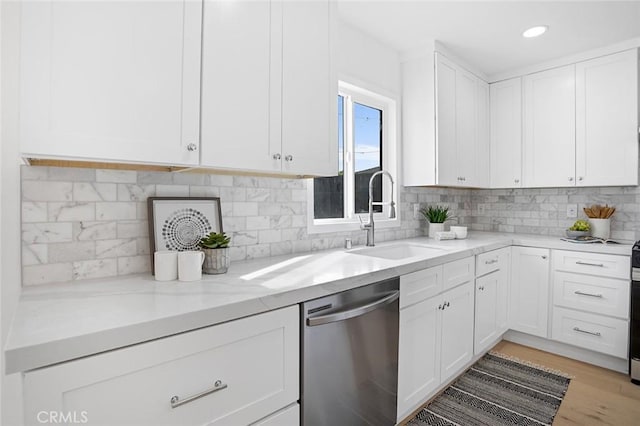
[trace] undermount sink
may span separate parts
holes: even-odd
[[[441,248],[415,244],[396,244],[394,245],[368,247],[350,251],[349,253],[365,256],[394,260],[415,257],[427,257],[433,255],[442,253],[443,249]]]

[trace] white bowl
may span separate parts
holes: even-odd
[[[455,233],[456,237],[456,239],[463,239],[467,237],[467,227],[465,226],[450,226],[450,231]]]

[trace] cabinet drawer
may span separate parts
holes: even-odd
[[[156,425],[250,424],[296,401],[299,393],[299,307],[294,306],[106,353],[89,357],[26,373],[24,377],[26,424],[37,424],[37,413],[41,411],[86,412],[90,424],[110,425],[119,424]],[[176,406],[175,399],[185,404]],[[194,397],[205,392],[199,399]]]
[[[441,292],[443,287],[443,267],[441,265],[404,275],[400,277],[400,309],[424,300]]]
[[[552,339],[591,350],[622,358],[627,358],[627,351],[629,327],[627,321],[603,316],[576,311],[559,307],[555,307],[553,311]]]
[[[629,281],[624,280],[561,272],[555,271],[553,277],[554,304],[558,306],[582,310],[594,313],[609,315],[627,320],[629,316]]]
[[[508,247],[501,249],[495,250],[485,253],[476,256],[476,276],[482,276],[494,271],[508,268],[510,261],[510,255],[511,249]]]
[[[295,403],[290,406],[283,409],[251,425],[253,426],[296,426],[300,424],[300,407],[298,403]]]
[[[475,258],[473,256],[467,258],[452,262],[443,265],[443,290],[447,290],[465,282],[473,280],[475,273],[474,269],[475,263]]]
[[[630,275],[630,257],[628,256],[578,252],[558,250],[553,250],[553,266],[554,270],[569,272],[573,272],[616,278],[629,279]]]

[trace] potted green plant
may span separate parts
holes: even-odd
[[[431,238],[435,238],[436,232],[444,231],[444,222],[448,220],[451,216],[448,206],[434,205],[436,206],[429,206],[420,210],[421,213],[424,217],[429,223],[429,227],[428,236]]]
[[[201,248],[205,254],[205,259],[203,265],[203,272],[206,274],[222,274],[227,272],[230,262],[229,248],[230,238],[223,232],[220,233],[212,232],[206,236],[201,238],[200,245]]]

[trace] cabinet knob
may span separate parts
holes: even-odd
[[[574,178],[573,177],[569,177],[568,179],[570,182],[574,181]]]
[[[516,183],[516,184],[520,182],[520,180],[518,179],[514,179],[514,183]]]
[[[450,303],[449,302],[445,302],[444,305],[444,307],[449,307],[450,305]]]
[[[292,155],[289,155],[285,156],[285,161],[291,162],[292,160],[293,162],[293,157]]]
[[[194,143],[191,143],[187,145],[187,150],[191,152],[197,151],[198,146]]]
[[[462,177],[462,181],[466,181],[466,177]]]
[[[485,287],[483,286],[481,286],[477,288],[481,291],[483,291]]]
[[[275,160],[279,160],[281,159],[281,155],[278,153],[274,154],[273,154],[272,158]]]
[[[443,310],[443,305],[439,305],[438,308],[438,310]]]
[[[579,181],[583,181],[583,177],[581,176],[579,177],[578,178]]]
[[[547,259],[547,257],[548,256],[544,255],[543,254],[542,259]]]

